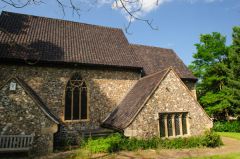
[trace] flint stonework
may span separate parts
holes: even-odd
[[[160,137],[159,118],[158,119],[159,113],[166,112],[188,112],[188,125],[189,135],[200,135],[204,133],[204,131],[209,130],[212,126],[212,122],[206,113],[196,100],[192,93],[176,75],[173,71],[170,71],[162,81],[156,90],[152,95],[143,108],[137,116],[133,121],[124,131],[125,135],[132,137],[145,138],[153,137],[155,136]]]

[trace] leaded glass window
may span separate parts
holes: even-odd
[[[86,108],[87,102],[87,87],[85,82],[83,82],[81,93],[81,119],[87,119],[87,106]]]
[[[175,114],[174,118],[175,124],[175,133],[176,137],[178,135],[180,135],[180,127],[179,118],[179,114]]]
[[[187,115],[188,114],[184,113],[182,115],[182,125],[183,135],[186,134],[187,134]]]
[[[84,120],[88,118],[88,114],[87,97],[87,87],[85,81],[84,82],[79,74],[76,74],[72,76],[72,77],[68,82],[67,84],[65,96],[65,120]]]
[[[160,122],[159,120],[160,124],[159,122],[160,126],[160,137],[165,137],[166,136],[165,133],[165,121],[163,113],[161,116],[160,114]]]
[[[171,112],[169,113],[160,113],[159,116],[159,123],[160,133],[160,137],[169,137],[176,136],[187,135],[188,133],[188,128],[187,123],[188,125],[187,118],[187,112]]]
[[[172,114],[168,114],[167,119],[167,126],[168,132],[168,136],[173,136],[173,132],[172,121]]]

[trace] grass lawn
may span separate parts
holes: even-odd
[[[199,157],[187,158],[183,158],[186,159],[240,159],[240,153],[233,153],[233,154],[219,155],[210,156],[204,157]]]
[[[187,158],[183,158],[186,159],[240,159],[240,153],[232,153],[234,154],[219,155],[210,156],[204,157],[199,157]],[[218,132],[216,133],[220,135],[220,136],[233,138],[239,140],[240,140],[240,133],[230,132]]]
[[[217,134],[219,134],[221,136],[233,138],[239,140],[240,140],[240,133],[230,132],[217,132]]]

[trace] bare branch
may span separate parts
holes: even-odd
[[[116,6],[118,3],[118,1],[119,1],[121,5],[121,9],[122,7],[124,11],[128,14],[130,18],[129,17],[129,22],[126,28],[125,29],[126,32],[129,33],[128,30],[130,28],[132,21],[132,20],[136,20],[145,22],[150,28],[154,30],[158,30],[158,28],[154,26],[153,26],[152,22],[153,24],[153,20],[150,21],[149,19],[145,19],[141,18],[134,14],[141,11],[142,7],[142,2],[138,1],[140,0],[128,1],[130,0],[115,0]],[[139,3],[140,7],[139,5],[139,8],[135,9],[136,10],[131,11],[128,9],[126,4],[130,2],[130,3],[134,2]]]
[[[65,7],[61,1],[60,0],[56,0],[56,2],[57,2],[59,7],[60,7],[62,11],[64,16],[65,16]]]
[[[68,0],[70,1],[70,3],[72,10],[72,12],[73,16],[75,12],[80,18],[80,10],[81,12],[80,8],[76,7],[76,6],[73,2],[72,0]]]
[[[24,3],[22,5],[22,3],[18,1],[19,2],[16,2],[12,0],[0,0],[4,3],[6,3],[6,4],[11,6],[15,8],[23,8],[30,4],[32,0],[28,0]]]
[[[130,17],[128,24],[125,28],[125,32],[130,35],[133,34],[129,32],[129,29],[132,23],[132,17]]]
[[[130,32],[128,31],[131,25],[131,24],[134,20],[141,21],[147,24],[150,28],[154,30],[158,30],[159,29],[155,26],[153,26],[153,20],[151,20],[140,17],[143,5],[143,0],[113,0],[114,3],[115,1],[116,6],[118,9],[122,9],[128,16],[129,17],[128,22],[128,24],[125,29],[125,30],[128,34]],[[76,14],[80,17],[81,13],[80,3],[82,1],[78,0],[55,0],[60,8],[61,8],[63,14],[65,17],[66,12],[65,12],[67,7],[68,8],[72,9],[72,13],[73,15]],[[45,0],[0,0],[2,2],[13,7],[18,8],[22,8],[28,6],[26,5],[35,4],[33,5],[44,3]],[[90,6],[91,6],[87,11],[91,10],[92,7],[97,5],[98,1],[99,0],[93,0],[91,1],[87,1],[86,3]],[[159,5],[159,0],[156,0],[156,5]],[[80,2],[79,3],[76,4],[76,2]]]

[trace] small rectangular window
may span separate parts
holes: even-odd
[[[160,137],[170,137],[175,135],[176,136],[184,135],[188,134],[187,117],[187,113],[185,112],[179,112],[175,113],[175,112],[173,113],[161,113],[159,114],[160,118],[159,119],[160,133]],[[167,129],[167,133],[166,131]]]

